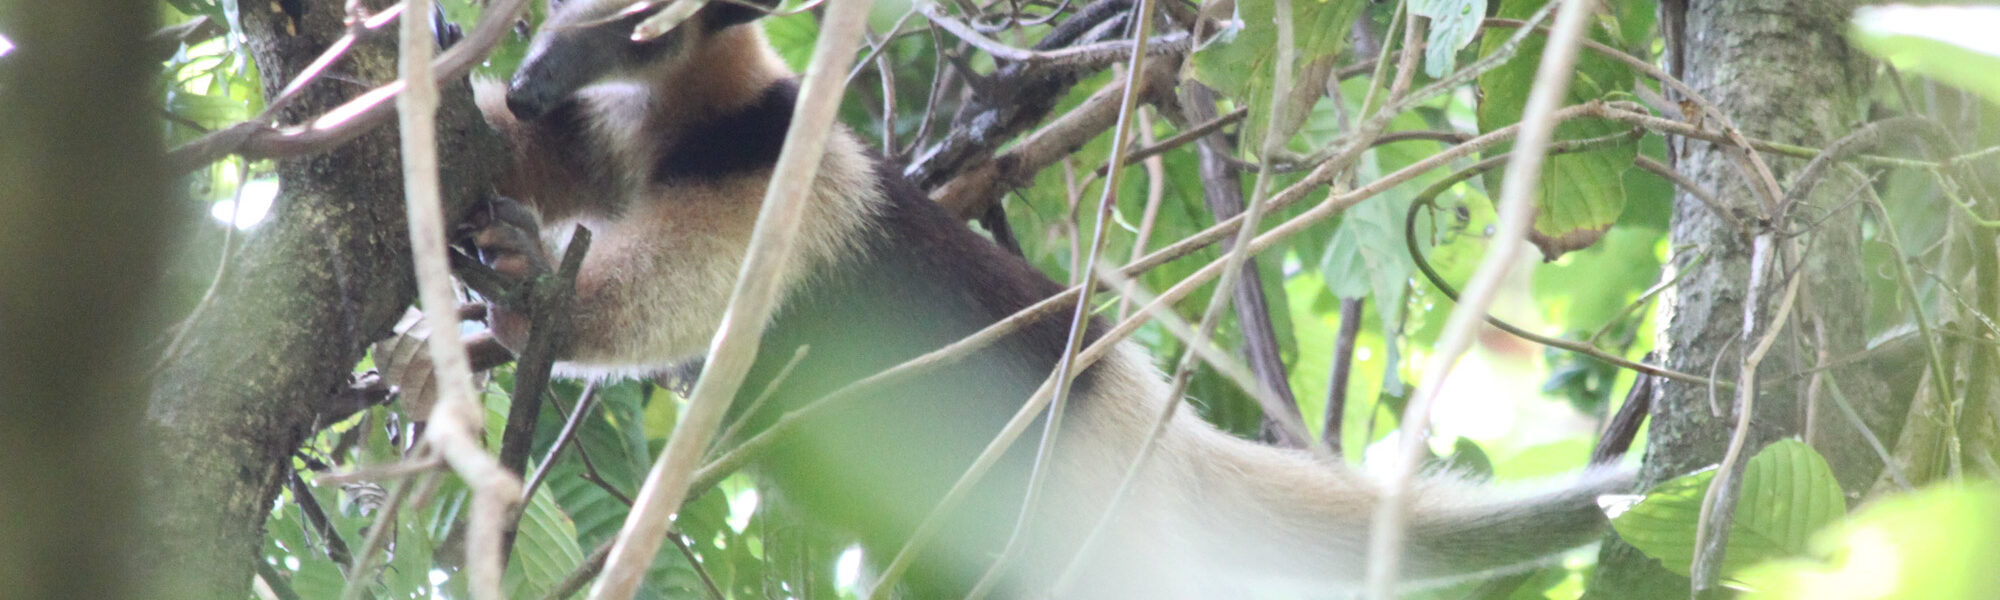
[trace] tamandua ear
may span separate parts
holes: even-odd
[[[711,32],[753,21],[769,14],[780,4],[780,0],[709,0],[701,10],[701,21],[706,30]]]

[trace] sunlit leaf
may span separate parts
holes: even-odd
[[[1991,101],[2000,102],[2000,35],[2000,6],[1913,6],[1895,5],[1863,7],[1856,10],[1851,35],[1858,46],[1908,72],[1919,73],[1979,94]]]
[[[764,20],[763,26],[773,46],[789,67],[796,71],[802,71],[810,60],[818,31],[818,22],[810,12],[796,15],[769,18]]]
[[[1863,508],[1851,518],[1814,537],[1810,547],[1822,560],[1785,560],[1759,565],[1740,575],[1752,591],[1751,598],[1834,600],[1891,599],[1908,600],[2000,599],[2000,554],[1992,551],[1995,532],[2000,532],[2000,488],[1990,483],[1963,487],[1941,485],[1907,495],[1894,496]]]
[[[1626,201],[1623,177],[1639,148],[1635,142],[1629,142],[1587,152],[1549,156],[1544,164],[1536,202],[1538,210],[1531,238],[1548,260],[1595,243],[1609,226],[1617,221]],[[1482,98],[1478,110],[1480,129],[1489,132],[1518,122],[1535,79],[1545,38],[1530,34],[1510,62],[1478,78]],[[1575,104],[1630,90],[1634,76],[1626,66],[1586,51],[1580,55],[1564,104]],[[1599,138],[1628,130],[1618,125],[1597,121],[1574,120],[1557,126],[1555,140],[1577,140]],[[1535,13],[1545,0],[1509,0],[1501,4],[1499,17],[1524,18]],[[1509,37],[1489,34],[1482,42],[1482,54],[1491,53]],[[1485,182],[1497,198],[1503,176],[1497,169]],[[1592,37],[1607,42],[1603,31],[1593,28]],[[1491,155],[1507,152],[1512,144],[1499,145]]]
[[[1487,0],[1411,0],[1408,8],[1410,13],[1430,18],[1425,51],[1425,73],[1434,78],[1442,77],[1457,67],[1455,61],[1457,52],[1469,44],[1478,32],[1487,7]]]
[[[1721,571],[1727,576],[1766,559],[1804,555],[1811,534],[1843,515],[1845,507],[1840,488],[1825,460],[1803,442],[1783,439],[1766,447],[1747,462]],[[1677,574],[1688,575],[1692,561],[1697,523],[1705,492],[1716,473],[1712,469],[1664,482],[1647,493],[1645,499],[1612,521],[1620,537]]]

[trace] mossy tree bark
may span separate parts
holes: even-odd
[[[1663,12],[1685,4],[1683,79],[1733,119],[1745,136],[1822,147],[1852,130],[1865,118],[1865,98],[1874,64],[1846,44],[1844,33],[1855,3],[1848,0],[1662,1]],[[1829,176],[1781,228],[1811,232],[1795,259],[1803,262],[1804,280],[1789,323],[1759,370],[1759,391],[1747,453],[1778,438],[1802,434],[1808,385],[1798,373],[1814,364],[1821,350],[1831,357],[1849,356],[1863,347],[1863,319],[1855,313],[1865,300],[1860,252],[1860,206],[1850,201],[1856,188],[1849,177]],[[1660,350],[1670,368],[1736,382],[1738,367],[1752,340],[1743,340],[1744,304],[1750,298],[1752,241],[1685,191],[1676,197],[1671,234],[1674,267],[1682,277],[1667,303]],[[1724,455],[1735,421],[1732,391],[1663,380],[1657,384],[1642,478],[1647,486],[1718,463]],[[1740,221],[1757,224],[1767,212],[1765,201],[1745,176],[1744,159],[1734,150],[1696,141],[1687,143],[1676,170],[1713,192]],[[1690,584],[1613,537],[1604,548],[1590,596],[1604,598],[1687,598]],[[1812,443],[1829,460],[1849,496],[1866,489],[1882,466],[1848,423],[1827,407],[1815,421]],[[1879,384],[1864,376],[1841,375],[1840,386],[1878,433],[1890,431],[1901,414]],[[1770,322],[1782,297],[1787,264],[1767,274],[1755,295],[1759,325]],[[1766,155],[1779,183],[1788,190],[1805,162]],[[1723,417],[1711,413],[1711,403],[1722,408]]]
[[[317,427],[318,407],[344,385],[368,343],[385,335],[414,298],[397,132],[387,125],[328,151],[278,161],[282,191],[268,220],[250,235],[210,306],[190,319],[185,342],[155,380],[148,421],[164,453],[148,484],[162,503],[155,522],[164,542],[155,564],[172,584],[155,597],[203,599],[244,597],[262,544],[264,519],[292,463],[292,454]],[[269,99],[347,30],[343,0],[244,4],[242,20]],[[464,85],[446,87],[439,119],[447,213],[454,214],[488,191],[491,177],[502,165],[502,143],[483,125]],[[278,116],[278,123],[301,123],[396,77],[395,26],[377,30],[304,89]],[[368,0],[370,13],[389,7],[393,1]]]

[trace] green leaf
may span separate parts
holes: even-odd
[[[1455,69],[1456,53],[1469,44],[1478,32],[1487,7],[1487,0],[1412,0],[1409,4],[1409,11],[1414,14],[1430,18],[1425,51],[1425,73],[1432,78],[1440,78]]]
[[[547,486],[539,488],[524,508],[510,564],[503,581],[510,597],[539,597],[561,580],[584,560],[584,554],[578,543],[576,527],[558,504]]]
[[[249,104],[241,99],[210,95],[202,95],[170,90],[168,97],[168,111],[175,116],[191,121],[207,125],[225,125],[250,118]]]
[[[1824,459],[1803,442],[1783,439],[1766,447],[1747,463],[1721,572],[1727,576],[1766,559],[1804,555],[1811,534],[1844,514],[1845,506],[1840,488]],[[1704,495],[1716,472],[1712,469],[1664,482],[1647,493],[1645,499],[1612,521],[1620,537],[1677,574],[1688,575],[1693,557],[1696,527]]]
[[[1587,152],[1549,156],[1545,162],[1535,203],[1539,208],[1531,237],[1546,258],[1552,260],[1567,252],[1592,245],[1617,220],[1627,202],[1623,179],[1639,149],[1636,143],[1628,142]],[[1517,123],[1533,84],[1545,39],[1533,34],[1524,40],[1517,55],[1508,63],[1480,77],[1478,84],[1482,99],[1477,110],[1480,130],[1491,131]],[[1574,77],[1563,103],[1576,104],[1606,97],[1615,92],[1629,92],[1634,78],[1628,67],[1587,51],[1579,56]],[[1574,140],[1604,137],[1627,130],[1619,125],[1597,121],[1574,120],[1557,126],[1555,140]],[[1545,0],[1510,0],[1500,5],[1499,17],[1526,18],[1542,6]],[[1482,55],[1493,53],[1508,36],[1488,35],[1482,43]],[[1485,181],[1496,199],[1504,175],[1497,171]],[[1592,28],[1592,38],[1612,43],[1600,28]],[[1505,153],[1512,144],[1501,144],[1492,153]]]
[[[1617,226],[1608,231],[1601,242],[1593,247],[1569,254],[1553,263],[1539,266],[1533,274],[1534,298],[1542,305],[1544,317],[1571,332],[1593,332],[1620,316],[1630,304],[1655,283],[1660,273],[1660,262],[1656,251],[1665,235],[1662,230]]]
[[[1941,485],[1909,494],[1891,497],[1863,508],[1851,518],[1814,537],[1811,547],[1823,560],[1796,559],[1770,562],[1748,570],[1740,576],[1753,591],[1751,598],[1807,598],[1825,600],[1892,598],[1910,600],[2000,599],[2000,553],[1992,552],[1993,532],[2000,532],[2000,487],[1989,483],[1963,487]]]
[[[797,14],[765,19],[763,25],[772,45],[790,68],[796,71],[803,72],[811,57],[818,31],[818,21],[809,11]]]
[[[1377,306],[1401,306],[1407,297],[1408,281],[1415,271],[1404,240],[1405,220],[1414,195],[1446,175],[1446,168],[1428,172],[1347,209],[1343,214],[1321,258],[1321,274],[1333,294],[1342,298],[1370,297]],[[1373,180],[1423,160],[1442,149],[1436,142],[1403,142],[1382,147],[1363,155],[1358,168],[1362,180]],[[1400,115],[1391,122],[1389,131],[1414,131],[1431,129],[1422,117],[1413,112]],[[1383,331],[1394,329],[1394,311],[1378,311]],[[1347,85],[1343,91],[1350,99],[1365,96],[1365,86]]]
[[[1990,101],[2000,102],[2000,38],[1994,34],[2000,30],[2000,7],[1984,6],[1897,6],[1862,7],[1856,10],[1851,35],[1858,46],[1908,72],[1915,72],[1981,95]]]
[[[1198,52],[1194,58],[1196,78],[1249,108],[1249,115],[1241,128],[1240,147],[1254,152],[1262,147],[1262,137],[1268,126],[1275,73],[1277,38],[1274,3],[1267,1],[1237,3],[1237,16],[1243,24],[1241,30],[1224,33],[1231,36],[1226,42],[1212,45]],[[1302,70],[1315,60],[1334,55],[1343,47],[1350,28],[1367,3],[1347,0],[1292,0],[1295,56],[1294,70]]]
[[[1452,451],[1440,460],[1454,472],[1475,477],[1482,480],[1492,479],[1495,471],[1492,460],[1478,443],[1466,437],[1460,436],[1454,440]]]

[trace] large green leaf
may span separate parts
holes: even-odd
[[[1845,506],[1840,488],[1824,459],[1803,442],[1783,439],[1766,447],[1749,461],[1745,471],[1726,550],[1723,572],[1727,576],[1766,559],[1804,555],[1811,534],[1844,514]],[[1620,537],[1677,574],[1688,575],[1693,557],[1696,527],[1704,495],[1716,472],[1708,470],[1664,482],[1647,493],[1643,500],[1612,521]]]
[[[1549,156],[1544,165],[1536,201],[1538,212],[1530,239],[1541,249],[1545,258],[1552,260],[1567,252],[1593,245],[1618,218],[1627,200],[1623,178],[1639,148],[1636,142],[1628,142],[1588,152]],[[1518,122],[1534,81],[1544,43],[1543,36],[1533,35],[1526,38],[1512,61],[1478,78],[1481,98],[1477,116],[1481,131],[1492,131]],[[1576,104],[1631,90],[1633,75],[1628,67],[1586,51],[1579,56],[1574,76],[1565,98],[1565,104]],[[1626,130],[1613,123],[1575,120],[1557,126],[1555,140],[1599,138]],[[1499,17],[1524,18],[1539,10],[1546,0],[1510,0],[1501,4]],[[1482,55],[1493,53],[1509,36],[1488,34],[1482,43]],[[1503,178],[1497,171],[1485,181],[1496,197]],[[1616,45],[1600,28],[1593,28],[1592,37]],[[1492,152],[1497,155],[1510,149],[1512,144],[1502,144]]]
[[[1813,538],[1811,547],[1822,559],[1800,559],[1769,562],[1751,569],[1740,576],[1754,592],[1751,597],[1825,600],[1870,599],[1933,600],[2000,599],[2000,554],[1992,551],[1995,533],[2000,531],[2000,487],[1989,483],[1964,487],[1942,485],[1875,503]]]
[[[1899,6],[1860,7],[1855,14],[1851,35],[1858,46],[1906,71],[1919,73],[1979,94],[1991,101],[2000,102],[2000,35],[2000,6]]]
[[[584,554],[579,545],[575,526],[556,501],[546,485],[538,490],[523,509],[512,557],[503,582],[512,597],[540,597],[584,560]]]
[[[1240,146],[1252,152],[1259,151],[1270,114],[1278,45],[1274,3],[1265,1],[1237,3],[1237,15],[1244,25],[1225,42],[1212,45],[1197,53],[1194,59],[1196,78],[1249,107],[1250,113],[1241,129]],[[1349,0],[1292,0],[1295,59],[1295,75],[1313,61],[1333,55],[1342,48],[1351,27],[1367,3]]]

